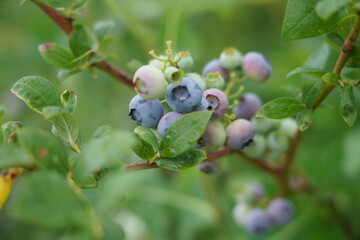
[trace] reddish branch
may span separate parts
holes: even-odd
[[[66,35],[70,35],[72,31],[72,24],[73,20],[74,19],[65,17],[59,14],[55,9],[35,0],[32,0],[39,8],[61,28]],[[101,61],[94,64],[96,67],[102,70],[113,77],[113,78],[126,85],[126,86],[133,87],[132,83],[132,79],[126,74],[109,63],[105,61]]]

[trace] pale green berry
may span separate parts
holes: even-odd
[[[223,89],[225,85],[225,81],[224,79],[219,72],[214,72],[216,73],[208,73],[205,80],[209,88],[216,88],[221,90]]]
[[[195,81],[199,86],[202,90],[203,91],[205,91],[207,89],[207,85],[204,79],[200,74],[194,73],[186,73],[185,76]]]
[[[247,155],[251,157],[261,157],[265,154],[266,150],[266,140],[264,136],[259,134],[256,134],[253,139],[253,143],[252,141],[247,148],[244,148],[243,152]]]
[[[221,65],[225,68],[229,70],[232,70],[236,68],[241,66],[243,58],[242,54],[237,49],[233,47],[228,47],[230,48],[225,48],[221,53],[219,58],[220,62]]]

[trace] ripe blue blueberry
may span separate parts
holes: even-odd
[[[269,217],[272,222],[279,225],[283,225],[291,221],[294,215],[294,208],[290,201],[286,199],[282,198],[275,198],[268,204],[267,209],[267,213]]]
[[[218,150],[224,146],[226,139],[226,133],[224,128],[222,124],[217,121],[213,121],[208,124],[202,136],[199,140],[198,142],[200,146],[205,148],[209,152]]]
[[[221,53],[219,59],[221,65],[225,68],[229,70],[231,70],[241,66],[243,56],[242,55],[237,49],[233,47],[228,47],[230,48],[225,48]]]
[[[251,157],[261,157],[265,154],[266,150],[266,140],[264,136],[259,134],[255,134],[255,135],[252,142],[250,143],[248,147],[247,147],[243,150],[245,154]]]
[[[249,52],[244,56],[243,61],[243,69],[246,75],[251,79],[257,82],[262,82],[266,80],[267,80],[270,75],[271,71],[271,67],[269,63],[261,53],[255,52]]]
[[[201,104],[197,106],[194,110],[195,111],[206,111],[211,110],[211,108],[208,101],[203,97],[202,98],[200,103]]]
[[[145,99],[150,100],[157,99],[161,99],[164,95],[168,84],[163,73],[157,68],[149,65],[146,65],[139,68],[135,73],[133,78],[133,82],[134,88],[138,95]]]
[[[217,168],[213,163],[206,161],[207,162],[203,162],[197,165],[196,168],[200,171],[206,174],[211,174],[216,173],[218,169]]]
[[[206,83],[204,79],[201,75],[200,75],[196,73],[186,73],[186,75],[185,76],[195,81],[199,86],[202,90],[203,92],[207,87]]]
[[[163,115],[163,109],[162,105],[159,100],[148,100],[144,99],[138,95],[135,95],[130,102],[129,107],[129,115],[133,121],[134,120],[137,124],[147,127],[156,127],[160,119]]]
[[[210,61],[203,67],[202,74],[205,78],[209,73],[212,73],[219,72],[219,73],[224,79],[228,79],[229,75],[229,74],[228,70],[221,66],[220,62],[218,59],[214,59]]]
[[[158,124],[157,129],[161,137],[162,136],[163,136],[165,132],[172,124],[175,120],[183,116],[183,114],[175,112],[169,112],[164,115],[163,115]]]
[[[217,119],[221,117],[227,112],[228,106],[228,100],[226,95],[221,90],[214,88],[210,89],[208,89],[203,92],[203,97],[208,101],[212,111],[213,111],[212,120]]]
[[[264,210],[257,208],[250,210],[246,215],[244,221],[244,226],[250,233],[255,234],[261,234],[265,232],[270,228],[271,224],[270,220],[267,214]]]
[[[185,77],[180,83],[176,84],[173,83],[168,86],[165,97],[166,97],[167,103],[170,107],[172,109],[177,112],[191,112],[200,104],[202,96],[202,90],[194,80]]]
[[[237,105],[233,108],[233,112],[236,116],[236,118],[243,118],[248,119],[248,120],[252,118],[260,108],[262,106],[262,102],[260,98],[257,94],[253,93],[245,93],[239,100],[239,104]]]
[[[255,136],[255,131],[252,125],[248,120],[242,119],[238,119],[234,121],[226,128],[227,140],[227,144],[230,148],[235,149],[242,149],[250,144],[253,140],[254,134]]]

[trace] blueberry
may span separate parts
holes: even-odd
[[[185,76],[195,81],[199,86],[202,90],[203,92],[207,87],[206,83],[202,76],[196,73],[186,73],[186,75]]]
[[[287,119],[282,119],[280,122],[279,131],[281,131],[287,135],[287,136],[291,138],[294,137],[295,134],[298,128],[296,121],[292,118],[285,118]]]
[[[173,83],[169,85],[166,91],[166,98],[167,102],[171,109],[177,112],[191,112],[200,104],[202,96],[202,90],[194,80],[185,77],[180,83],[176,84]]]
[[[195,111],[206,111],[211,110],[211,108],[208,101],[203,97],[202,98],[200,103],[201,104],[197,106],[194,110]]]
[[[165,95],[166,88],[168,84],[163,73],[157,68],[149,65],[146,65],[139,68],[135,73],[133,79],[133,83],[136,93],[146,100],[160,99]]]
[[[208,124],[202,136],[199,140],[198,142],[200,146],[205,148],[209,152],[218,150],[224,146],[226,139],[226,133],[224,128],[222,124],[217,121],[213,121]]]
[[[212,111],[213,111],[212,120],[222,117],[227,111],[228,107],[228,101],[227,97],[221,90],[214,88],[210,89],[209,89],[203,92],[203,97],[208,101]]]
[[[179,69],[184,70],[182,71],[186,71],[190,70],[193,65],[193,59],[189,53],[187,52],[183,53],[188,55],[182,57],[178,62],[177,64],[178,64]]]
[[[257,82],[262,82],[266,80],[270,75],[271,71],[271,67],[270,65],[263,55],[263,54],[256,52],[249,52],[244,56],[243,60],[243,64],[242,66],[245,73],[249,78]]]
[[[230,148],[235,149],[242,149],[250,144],[253,140],[254,134],[255,136],[255,131],[252,125],[248,120],[242,119],[238,119],[234,121],[226,128],[227,140],[227,144]]]
[[[176,67],[171,66],[167,68],[166,69],[164,73],[166,78],[166,79],[172,82],[180,82],[184,76],[184,72]]]
[[[224,79],[228,79],[229,75],[229,74],[228,70],[221,66],[220,62],[218,59],[214,59],[210,61],[203,67],[202,74],[205,78],[209,73],[219,72],[219,73]]]
[[[246,215],[244,221],[244,226],[250,233],[255,234],[260,234],[264,233],[270,228],[271,224],[270,220],[267,214],[264,210],[257,208],[250,210]]]
[[[211,73],[207,74],[205,81],[206,81],[208,87],[210,88],[214,88],[223,89],[225,85],[225,81],[223,77],[221,76],[219,72],[214,72],[216,73]]]
[[[235,222],[238,226],[242,226],[244,225],[244,221],[247,214],[250,209],[248,204],[244,202],[238,202],[235,206],[232,211],[232,216]]]
[[[289,139],[287,135],[283,132],[278,130],[276,130],[269,133],[266,140],[267,142],[267,146],[271,149],[278,152],[284,151],[288,148],[289,144]]]
[[[255,129],[256,133],[262,134],[266,134],[275,128],[276,128],[279,122],[279,120],[276,120],[264,118],[252,118],[251,121]]]
[[[219,59],[221,65],[225,68],[229,70],[232,70],[236,68],[241,66],[243,56],[242,55],[237,49],[233,47],[228,47],[230,48],[225,48],[221,53]]]
[[[264,136],[259,134],[255,134],[255,135],[252,142],[250,143],[248,147],[247,147],[243,150],[245,154],[251,157],[261,157],[265,154],[266,150],[266,140]]]
[[[294,215],[294,208],[290,201],[286,199],[282,198],[275,198],[268,204],[267,208],[267,212],[269,217],[272,222],[279,225],[283,225],[291,221]]]
[[[239,104],[237,105],[233,108],[233,112],[236,116],[238,118],[244,118],[249,120],[250,119],[255,115],[262,105],[262,102],[260,98],[257,94],[253,93],[245,93],[239,100]]]
[[[249,195],[251,200],[254,201],[258,201],[265,197],[265,190],[262,184],[261,184],[257,182],[252,182],[246,185],[245,193]]]
[[[163,115],[163,109],[162,105],[159,100],[148,100],[144,99],[138,95],[135,95],[130,102],[129,107],[129,115],[133,121],[134,120],[137,124],[147,127],[156,127],[160,119]]]
[[[218,169],[217,168],[213,163],[206,161],[207,162],[203,162],[197,165],[196,168],[200,171],[206,174],[211,174],[216,173]]]
[[[175,112],[169,112],[164,115],[163,115],[158,124],[157,129],[161,137],[162,136],[163,136],[165,132],[172,124],[175,120],[183,116],[183,114]]]

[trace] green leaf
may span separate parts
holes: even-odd
[[[143,126],[139,126],[134,129],[134,133],[136,134],[143,140],[152,146],[155,150],[156,152],[159,148],[159,143],[156,136],[155,135],[153,131],[149,128]]]
[[[44,78],[39,76],[27,76],[29,77],[24,77],[17,81],[13,86],[11,90],[16,96],[22,100],[32,109],[37,112],[42,114],[42,109],[49,106],[60,106],[59,95],[55,87],[51,82]]]
[[[45,61],[54,66],[61,69],[70,70],[74,70],[74,66],[72,62],[75,58],[73,54],[62,46],[55,43],[45,43],[40,45],[39,46],[38,48],[41,55]]]
[[[321,78],[325,83],[330,84],[335,86],[339,86],[339,82],[341,79],[341,78],[339,74],[331,73],[328,73],[324,74]]]
[[[360,153],[359,143],[360,135],[360,129],[356,128],[349,132],[347,134],[343,142],[343,152],[344,154],[343,161],[341,161],[343,169],[348,177],[358,179],[360,172],[360,163],[359,159]]]
[[[26,129],[20,129],[17,133],[17,137],[18,141],[22,147],[28,151],[33,157],[37,165],[43,169],[50,170],[55,170],[64,174],[67,174],[69,166],[67,153],[64,149],[62,144],[51,134],[40,129],[24,128]]]
[[[42,3],[51,7],[58,8],[60,8],[72,6],[77,6],[81,4],[85,0],[38,0],[36,1]]]
[[[10,121],[3,124],[2,127],[3,136],[4,144],[9,144],[15,142],[16,142],[16,134],[19,129],[21,129],[22,125],[22,123],[20,122],[14,121]]]
[[[349,2],[345,0],[321,0],[323,1],[319,1],[316,5],[316,12],[319,17],[324,20],[327,20],[334,14],[346,5],[350,3]]]
[[[344,67],[341,72],[340,75],[342,79],[351,82],[359,82],[360,80],[360,68],[356,68]]]
[[[299,112],[296,116],[297,125],[299,126],[299,130],[303,132],[309,128],[311,124],[312,121],[313,111],[312,109],[304,109],[303,111]]]
[[[134,151],[136,155],[145,160],[149,160],[153,158],[154,157],[156,153],[154,150],[153,146],[148,143],[142,139],[136,134],[134,134],[134,136],[136,140],[135,144],[131,147],[133,151]]]
[[[316,77],[319,77],[326,73],[322,70],[309,68],[303,67],[299,67],[290,72],[286,75],[286,78],[290,78],[300,74],[304,74]]]
[[[204,131],[212,115],[212,111],[199,111],[187,114],[176,120],[174,122],[167,130],[164,135],[160,144],[160,154],[162,157],[171,158],[178,156],[186,151],[191,148],[196,141],[200,138]]]
[[[0,122],[1,122],[3,117],[6,110],[6,109],[5,105],[1,104],[0,105]]]
[[[87,181],[90,175],[110,163],[120,161],[121,158],[130,152],[131,147],[134,143],[134,137],[129,133],[119,131],[115,131],[92,139],[86,143],[74,166],[73,173],[73,177],[77,183],[81,184]]]
[[[70,187],[64,177],[59,175],[55,172],[33,172],[21,186],[21,190],[15,200],[11,207],[12,213],[17,219],[50,229],[59,229],[72,226],[73,228],[75,224],[81,224],[88,221],[89,217],[87,213],[84,205],[77,197],[74,191]]]
[[[310,81],[304,84],[302,94],[303,92],[303,103],[307,106],[305,107],[311,108],[316,101],[319,96],[320,96],[321,92],[325,86],[325,83],[319,79],[318,80],[312,81]]]
[[[355,99],[353,91],[353,87],[348,85],[343,86],[345,87],[339,87],[340,101],[340,114],[344,120],[346,124],[350,127],[353,125],[356,119],[357,115],[357,111]]]
[[[114,22],[112,21],[98,21],[94,26],[94,31],[99,41],[101,41],[106,38],[106,36],[110,29],[114,26]]]
[[[61,82],[62,81],[63,81],[73,75],[80,72],[80,70],[59,70],[57,74],[57,80]]]
[[[265,104],[261,107],[256,115],[256,117],[263,117],[273,119],[281,119],[293,116],[294,115],[298,112],[302,110],[302,108],[300,104],[295,98],[287,97],[282,97],[273,100]]]
[[[76,143],[76,139],[78,138],[79,133],[78,124],[76,120],[70,113],[66,112],[62,108],[58,107],[47,107],[43,109],[43,110],[45,117],[52,123],[56,130],[63,140],[67,141],[74,150],[79,153],[81,151],[80,150]]]
[[[11,148],[0,147],[0,169],[5,169],[13,167],[17,167],[30,168],[35,166],[36,165],[34,160],[32,156],[27,152],[25,150],[18,147],[9,147]]]
[[[74,26],[69,38],[69,44],[73,54],[74,54],[75,57],[78,57],[89,51],[90,45],[88,35],[83,25],[76,25]]]
[[[344,42],[344,39],[338,34],[334,32],[330,32],[325,35],[325,39],[327,42],[329,44],[336,48],[341,50],[341,48]]]
[[[176,157],[172,158],[166,158],[162,157],[158,159],[156,159],[156,163],[159,167],[171,170],[183,170],[195,166],[205,159],[207,158],[207,157],[204,151],[197,149],[193,148],[188,151]]]
[[[69,113],[73,113],[75,110],[77,103],[77,96],[73,91],[69,90],[65,90],[61,95],[60,97],[61,103],[64,108],[68,110]]]
[[[321,35],[325,33],[330,32],[336,28],[337,24],[339,18],[337,14],[328,19],[327,21],[323,20],[317,16],[315,9],[318,0],[289,0],[287,4],[285,15],[282,28],[282,37],[286,40],[291,40],[307,38],[316,36]]]

